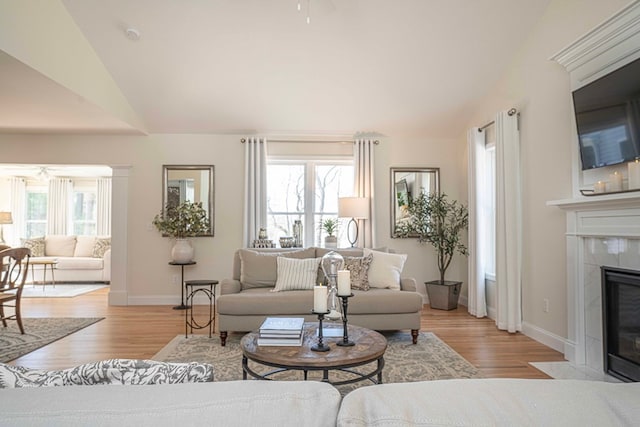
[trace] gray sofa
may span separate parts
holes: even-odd
[[[238,426],[327,426],[352,427],[367,426],[637,426],[640,421],[640,383],[617,384],[592,381],[504,379],[467,379],[364,386],[349,393],[342,400],[338,390],[326,383],[311,381],[242,381],[148,385],[110,385],[0,389],[0,426],[151,426],[156,427],[181,425]]]
[[[244,332],[257,329],[267,316],[287,316],[304,317],[306,321],[317,321],[317,317],[310,312],[313,307],[313,290],[295,290],[283,292],[272,292],[276,278],[276,258],[279,254],[297,258],[322,257],[330,250],[322,248],[307,248],[302,250],[268,249],[241,249],[235,252],[232,278],[221,280],[219,296],[216,302],[218,315],[221,344],[225,345],[228,333],[233,331]],[[376,330],[396,330],[411,329],[412,341],[416,344],[420,326],[420,316],[422,308],[422,297],[416,290],[415,278],[401,278],[400,283],[400,290],[385,289],[353,290],[354,297],[349,299],[348,314],[349,323]],[[336,250],[343,256],[362,257],[363,249],[354,248]],[[323,280],[320,272],[317,280]]]

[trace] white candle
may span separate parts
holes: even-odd
[[[314,298],[313,305],[315,313],[327,313],[327,300],[328,292],[326,286],[314,286]]]
[[[347,296],[351,294],[350,275],[350,270],[339,270],[338,273],[338,295],[343,296]]]
[[[606,190],[606,183],[602,181],[599,181],[594,184],[594,192],[597,193],[604,193]]]
[[[617,171],[609,175],[609,179],[610,179],[608,191],[612,192],[617,191],[621,191],[622,189],[622,175],[618,172]]]
[[[628,177],[629,189],[640,189],[640,159],[637,159],[633,162],[628,163]]]

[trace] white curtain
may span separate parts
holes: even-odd
[[[245,142],[245,192],[243,242],[245,247],[252,247],[253,241],[257,238],[260,228],[267,226],[266,180],[267,142],[265,138],[247,138]]]
[[[483,226],[483,202],[486,192],[483,188],[485,173],[485,146],[486,132],[476,127],[469,130],[467,135],[468,145],[468,166],[469,186],[468,190],[469,198],[469,240],[468,299],[468,312],[477,317],[487,317],[485,275],[485,267],[483,263],[484,258],[482,242],[486,240],[486,231]]]
[[[26,181],[22,178],[12,177],[10,178],[11,200],[11,210],[13,223],[11,227],[5,227],[4,233],[5,239],[11,246],[21,246],[21,242],[20,239],[26,237],[25,231],[25,223],[26,187]]]
[[[112,183],[111,178],[97,178],[97,236],[111,236],[111,205]]]
[[[49,183],[47,210],[47,234],[52,235],[67,235],[67,221],[69,210],[69,197],[71,189],[71,180],[63,178],[52,178]]]
[[[369,214],[367,219],[362,219],[358,220],[358,239],[357,246],[371,248],[376,247],[375,222],[374,175],[375,171],[374,166],[374,159],[375,141],[370,139],[356,139],[354,146],[355,182],[355,197],[365,197],[369,199]]]
[[[521,283],[522,234],[521,181],[519,135],[517,114],[510,115],[506,112],[500,112],[495,120],[496,128],[496,276],[497,298],[497,318],[496,323],[499,329],[515,332],[522,330]]]

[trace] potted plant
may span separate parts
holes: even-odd
[[[335,218],[327,218],[322,221],[320,225],[320,229],[326,231],[327,235],[324,240],[325,240],[325,248],[337,248],[337,237],[333,235],[336,231],[338,226],[338,220]]]
[[[430,281],[425,283],[430,302],[432,308],[449,310],[457,307],[462,282],[445,280],[445,274],[455,254],[468,255],[467,248],[461,240],[461,233],[468,228],[468,208],[454,200],[449,200],[446,194],[421,194],[417,198],[410,199],[408,208],[409,220],[396,228],[396,233],[401,237],[417,236],[420,243],[429,243],[435,248],[437,255],[437,263],[440,275],[439,280]]]
[[[189,201],[185,201],[176,206],[167,205],[164,211],[154,217],[153,222],[154,226],[164,235],[174,238],[175,242],[171,252],[172,261],[184,263],[189,262],[193,259],[194,252],[193,248],[187,238],[196,236],[205,233],[209,232],[209,223],[206,210],[202,206],[200,202],[194,203]]]

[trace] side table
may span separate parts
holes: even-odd
[[[43,291],[45,288],[45,284],[47,283],[46,276],[47,270],[47,266],[49,266],[52,278],[51,283],[55,289],[55,283],[54,268],[58,263],[57,259],[42,259],[30,260],[29,265],[31,267],[33,287],[37,286],[36,285],[34,273],[35,266],[39,265],[43,266]]]
[[[172,308],[178,310],[183,310],[189,307],[185,305],[184,294],[184,283],[185,285],[184,276],[184,267],[188,265],[195,265],[196,261],[182,262],[171,261],[167,264],[172,265],[177,265],[181,266],[181,281],[180,285],[181,289],[181,304]]]
[[[188,328],[190,328],[192,334],[194,329],[203,329],[209,326],[209,338],[211,338],[213,332],[215,332],[215,315],[216,311],[215,306],[215,299],[216,295],[215,290],[215,285],[219,284],[218,280],[190,280],[185,282],[185,287],[187,290],[187,295],[186,299],[187,305],[187,309],[185,312],[185,339],[188,335]],[[208,322],[201,325],[196,322],[193,315],[194,296],[201,293],[209,299],[209,313]]]

